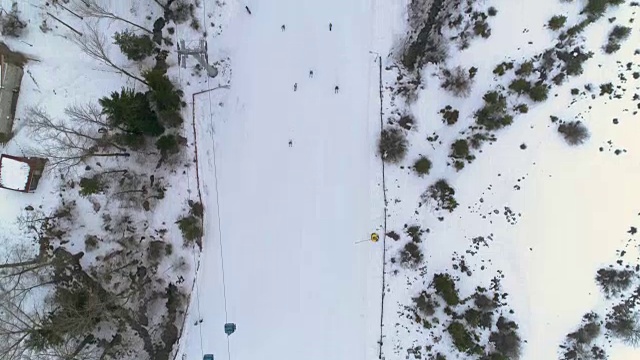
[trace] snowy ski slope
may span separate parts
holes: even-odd
[[[200,359],[203,353],[214,353],[217,359],[372,359],[378,357],[382,247],[367,242],[356,244],[380,229],[383,206],[379,183],[381,162],[375,155],[375,145],[379,128],[378,68],[375,51],[382,38],[375,38],[376,4],[370,1],[304,1],[281,0],[250,4],[251,16],[240,3],[226,9],[230,12],[229,26],[218,40],[232,64],[231,87],[202,95],[196,103],[201,178],[207,211],[205,244],[195,292],[182,346],[187,359]],[[223,331],[224,320],[237,323],[238,329],[228,340]],[[214,88],[220,78],[210,82]]]

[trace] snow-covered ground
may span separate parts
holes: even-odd
[[[434,274],[447,271],[460,277],[456,284],[464,298],[499,274],[508,305],[524,339],[522,360],[559,359],[558,348],[568,333],[576,329],[584,312],[610,309],[594,281],[595,270],[615,262],[624,248],[629,264],[638,262],[629,226],[637,226],[638,142],[637,101],[630,101],[639,86],[630,73],[640,70],[635,64],[625,73],[627,90],[620,101],[597,95],[600,83],[618,82],[618,72],[639,56],[633,52],[640,42],[637,24],[629,22],[638,7],[614,7],[582,34],[594,56],[586,63],[585,73],[551,89],[548,101],[537,105],[521,98],[509,104],[528,103],[529,113],[517,116],[513,125],[497,132],[498,140],[474,154],[478,158],[458,173],[447,164],[450,145],[470,125],[486,91],[513,78],[513,72],[499,78],[491,72],[500,61],[524,61],[552,46],[558,34],[543,26],[552,15],[567,14],[569,27],[580,21],[583,1],[488,1],[475,4],[483,10],[493,5],[499,12],[488,20],[493,32],[489,39],[475,38],[467,50],[458,50],[452,43],[446,66],[478,67],[476,82],[468,98],[456,98],[440,89],[440,67],[428,64],[422,72],[425,88],[407,109],[387,91],[397,80],[388,54],[405,32],[406,3],[383,0],[286,0],[235,2],[203,0],[198,10],[208,34],[210,60],[223,62],[218,78],[205,80],[175,66],[175,57],[169,57],[171,78],[181,82],[188,105],[183,114],[188,123],[193,109],[196,127],[200,185],[205,209],[205,235],[201,257],[185,248],[178,252],[194,263],[182,287],[188,290],[197,263],[197,275],[177,359],[195,360],[210,352],[218,359],[377,359],[379,354],[383,243],[366,242],[372,232],[383,234],[383,200],[380,158],[375,154],[380,129],[377,56],[381,54],[384,66],[384,122],[409,109],[417,119],[416,128],[408,132],[411,145],[404,163],[386,166],[389,213],[387,230],[403,234],[405,223],[428,229],[420,246],[425,255],[424,268],[411,272],[391,262],[408,238],[403,235],[398,243],[387,237],[386,286],[382,352],[385,359],[413,358],[406,350],[427,345],[451,359],[475,358],[452,351],[451,341],[440,326],[433,337],[404,312],[414,296],[427,287]],[[27,0],[19,8],[32,23],[24,42],[9,40],[11,47],[44,60],[28,65],[17,116],[28,106],[41,105],[56,117],[71,103],[92,101],[131,83],[87,58],[68,40],[69,31],[59,26],[44,37],[37,30],[44,10]],[[0,190],[0,229],[6,238],[23,239],[13,219],[28,205],[42,205],[45,212],[57,205],[58,182],[48,175],[34,195]],[[166,176],[173,189],[148,220],[155,226],[167,221],[177,250],[182,241],[173,220],[185,211],[185,199],[198,200],[194,165]],[[454,186],[459,207],[449,215],[418,204],[421,193],[438,178],[445,178]],[[584,146],[569,147],[548,118],[553,115],[565,120],[580,119],[588,126],[592,136]],[[614,17],[634,30],[617,54],[606,55],[600,50],[612,25],[606,19]],[[158,7],[122,1],[112,10],[142,20],[145,15],[160,16]],[[613,340],[610,360],[640,359],[640,352]],[[408,168],[419,155],[427,155],[434,163],[430,175],[419,178]],[[79,199],[83,235],[96,226],[89,202]],[[20,156],[30,140],[22,130],[2,151]],[[460,111],[460,120],[452,127],[442,124],[438,111],[448,104]],[[199,35],[180,25],[175,37],[194,41]],[[463,258],[474,275],[468,276],[451,267]],[[225,322],[237,323],[237,331],[228,338],[222,329]],[[489,246],[472,249],[471,239],[482,235]],[[82,24],[58,9],[57,14],[76,26]],[[587,83],[593,84],[595,98],[583,90]],[[440,142],[424,140],[435,132]],[[581,95],[571,96],[571,88],[580,88]],[[127,62],[113,49],[118,62]],[[195,142],[187,127],[190,146]],[[167,261],[162,270],[173,268]]]

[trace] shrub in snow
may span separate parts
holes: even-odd
[[[627,290],[631,285],[636,276],[635,272],[627,269],[621,270],[610,268],[602,268],[597,271],[596,281],[606,296],[609,297],[617,295],[621,292]]]
[[[516,106],[515,105],[514,110],[520,113],[528,113],[529,107],[528,109],[528,105],[524,104],[520,104]]]
[[[548,97],[548,88],[545,84],[539,83],[534,86],[529,90],[528,94],[531,99],[536,102],[540,102],[545,101]]]
[[[155,103],[159,111],[176,111],[180,110],[182,102],[181,100],[182,92],[178,90],[167,76],[166,73],[159,69],[152,69],[144,72],[143,75],[145,79],[149,84],[151,98]]]
[[[97,249],[99,245],[99,240],[97,236],[93,235],[87,235],[84,240],[85,246],[85,251],[90,252]]]
[[[407,227],[405,231],[407,235],[411,238],[413,242],[418,243],[422,242],[421,236],[422,236],[424,232],[419,225],[414,225]]]
[[[446,274],[435,274],[433,278],[432,285],[434,286],[436,293],[442,297],[449,306],[453,306],[458,305],[460,301],[457,290],[454,282],[450,275],[445,273]]]
[[[167,13],[167,17],[177,23],[177,24],[181,24],[187,21],[194,16],[195,5],[184,0],[179,0],[175,2],[174,1],[171,7]]]
[[[498,12],[496,8],[492,6],[490,7],[489,7],[487,12],[489,16],[496,16]]]
[[[407,115],[403,115],[398,121],[398,124],[403,128],[407,130],[411,130],[414,126],[415,124],[415,120],[413,116],[409,114],[405,114]]]
[[[423,259],[423,255],[421,250],[415,242],[408,242],[403,248],[400,252],[400,264],[408,268],[415,268],[420,265]]]
[[[432,164],[430,160],[425,156],[420,156],[414,163],[412,168],[419,176],[428,175],[432,166]]]
[[[603,15],[609,5],[618,5],[623,4],[626,0],[588,0],[583,12],[589,15],[593,18],[598,18]]]
[[[519,359],[521,351],[521,340],[519,335],[517,332],[518,327],[516,323],[508,320],[501,315],[496,324],[498,330],[493,332],[489,335],[489,340],[493,345],[496,352],[502,355],[507,359],[511,359],[515,360]]]
[[[488,130],[495,130],[509,125],[513,122],[513,117],[507,113],[507,104],[506,97],[502,94],[496,91],[489,91],[483,96],[484,104],[483,108],[482,108],[475,113],[476,121],[478,124],[483,126]]]
[[[421,315],[426,316],[432,316],[435,312],[439,305],[434,299],[432,299],[431,295],[423,291],[420,295],[412,299],[417,310]]]
[[[455,124],[458,120],[459,116],[459,112],[458,110],[454,109],[449,105],[447,105],[447,106],[439,111],[439,113],[443,115],[443,122],[447,124],[447,125],[451,125]]]
[[[623,302],[613,307],[611,312],[607,316],[607,320],[605,326],[611,336],[615,337],[628,344],[636,346],[640,341],[640,328],[638,325],[638,314],[633,308],[634,305],[627,302]]]
[[[164,135],[159,138],[158,139],[155,144],[157,149],[159,150],[163,159],[180,152],[180,144],[179,137],[175,135],[172,134],[168,135]]]
[[[561,358],[562,360],[585,359],[607,359],[606,354],[602,348],[592,344],[601,334],[601,328],[599,316],[594,313],[588,313],[583,316],[581,327],[576,331],[568,334],[563,344],[560,346],[563,353]]]
[[[593,56],[593,52],[586,52],[582,48],[577,47],[570,51],[557,51],[556,54],[559,59],[564,62],[563,72],[570,76],[575,76],[579,75],[583,73],[583,63],[589,59]]]
[[[402,161],[406,153],[408,144],[406,136],[402,130],[394,127],[387,127],[382,131],[378,146],[378,150],[379,154],[385,162],[396,163]]]
[[[451,152],[450,156],[457,159],[464,159],[468,158],[470,154],[469,151],[469,147],[468,143],[466,139],[459,139],[454,142],[451,146]]]
[[[487,295],[477,292],[476,292],[473,297],[474,297],[474,305],[479,309],[483,311],[493,311],[496,307],[497,309],[498,304],[495,299],[490,299]]]
[[[117,44],[122,52],[122,53],[126,55],[128,59],[135,61],[140,61],[152,55],[155,47],[153,42],[150,36],[145,34],[141,35],[138,35],[127,29],[122,32],[116,32],[114,36],[115,44]]]
[[[15,1],[12,6],[11,12],[5,12],[3,16],[0,12],[0,32],[3,36],[18,37],[22,36],[23,32],[27,25],[27,24],[18,17],[17,4]]]
[[[605,53],[609,54],[613,53],[617,51],[621,48],[620,43],[624,40],[629,36],[631,32],[631,28],[623,26],[616,25],[609,34],[607,44],[603,47]]]
[[[473,80],[468,71],[459,66],[450,70],[445,68],[442,73],[444,77],[441,87],[450,92],[454,95],[458,97],[467,97],[471,90],[473,84]]]
[[[515,92],[520,95],[529,92],[531,88],[531,83],[527,80],[522,78],[518,78],[516,79],[515,79],[510,83],[509,88]]]
[[[583,344],[590,344],[600,335],[601,331],[601,326],[599,322],[599,316],[595,313],[591,312],[586,314],[583,316],[582,325],[578,330],[567,335],[568,338],[573,340],[578,343]]]
[[[465,312],[463,316],[468,325],[474,328],[480,327],[479,326],[481,321],[482,313],[476,309],[471,308],[466,311]]]
[[[531,75],[534,69],[534,66],[532,61],[527,61],[523,63],[522,63],[519,68],[514,73],[518,76],[526,76],[524,77]]]
[[[177,223],[182,233],[185,245],[193,244],[194,242],[199,243],[201,236],[202,238],[203,232],[201,226],[201,220],[196,217],[192,215],[188,215],[179,219],[176,223]]]
[[[447,331],[451,337],[454,345],[460,352],[467,354],[476,354],[480,355],[483,353],[482,349],[476,342],[475,336],[470,333],[461,322],[454,321],[447,327]]]
[[[167,253],[166,249],[166,245],[163,241],[157,240],[149,242],[147,253],[147,257],[151,264],[158,264],[163,258]]]
[[[552,30],[558,30],[564,26],[568,17],[561,15],[554,15],[548,22],[547,26]]]
[[[499,76],[503,76],[506,72],[507,71],[513,69],[514,65],[513,66],[513,62],[503,62],[495,67],[493,71],[494,74]]]
[[[423,201],[429,201],[429,199],[436,201],[436,209],[442,209],[447,210],[451,213],[458,205],[458,204],[454,197],[456,191],[451,187],[450,187],[446,180],[442,179],[433,184],[432,184],[422,196]]]
[[[578,145],[582,144],[589,138],[589,134],[588,130],[585,125],[578,121],[574,121],[562,124],[558,126],[558,131],[564,138],[566,142],[570,145]]]
[[[87,196],[93,194],[101,193],[104,189],[104,185],[99,175],[94,175],[93,177],[89,178],[82,177],[79,182],[80,189],[79,192],[81,196]]]
[[[202,203],[189,200],[188,202],[190,209],[190,213],[195,216],[198,217],[202,218],[204,213],[204,209]]]

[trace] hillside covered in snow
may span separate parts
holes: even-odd
[[[189,0],[0,0],[0,154],[0,359],[155,359],[199,360],[209,353],[217,359],[327,359],[628,360],[640,358],[640,260],[637,239],[640,172],[637,135],[640,131],[640,31],[635,18],[640,4],[629,0],[549,0],[516,2],[501,0],[276,0],[268,1]]]

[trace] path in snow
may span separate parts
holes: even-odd
[[[382,201],[378,196],[379,161],[375,157],[375,142],[379,128],[377,88],[377,67],[371,54],[374,22],[373,3],[364,0],[348,1],[275,0],[250,6],[253,15],[247,14],[243,6],[238,6],[226,35],[233,71],[231,90],[211,92],[211,112],[206,98],[197,104],[201,175],[207,212],[205,245],[198,282],[183,343],[188,359],[200,359],[202,351],[216,354],[216,359],[227,359],[227,340],[223,330],[224,319],[237,323],[238,329],[230,338],[231,359],[376,359],[379,321],[381,247],[375,244],[354,242],[367,238],[379,226]],[[212,142],[215,137],[221,226],[228,316],[224,312]],[[204,322],[196,326],[199,311]],[[334,86],[340,86],[340,93],[334,94]]]

